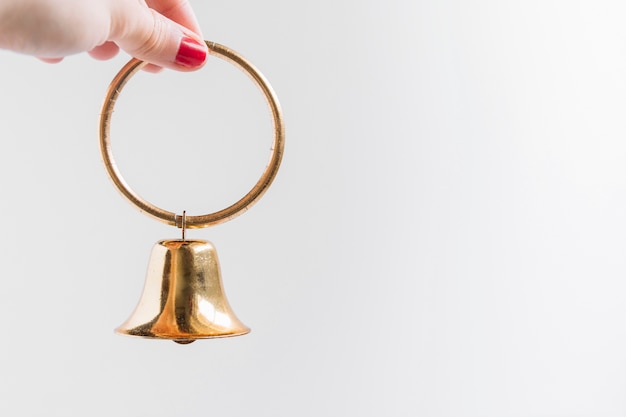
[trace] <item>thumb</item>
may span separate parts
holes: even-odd
[[[196,33],[169,19],[150,8],[142,1],[122,1],[116,3],[120,5],[120,9],[112,18],[112,29],[110,40],[114,41],[122,49],[134,57],[162,67],[183,71],[190,71],[200,68],[206,61],[208,50],[204,42]]]

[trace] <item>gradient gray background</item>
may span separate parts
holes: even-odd
[[[198,1],[193,2],[206,37],[234,48],[255,63],[271,81],[284,107],[288,135],[284,163],[275,184],[253,209],[228,224],[189,233],[191,237],[212,240],[219,252],[227,295],[238,316],[254,330],[247,337],[197,342],[188,346],[116,336],[111,331],[130,314],[141,292],[150,246],[159,239],[178,237],[180,232],[145,217],[120,197],[106,176],[98,154],[97,129],[99,108],[108,83],[128,57],[102,63],[77,55],[55,66],[8,52],[0,52],[0,135],[2,300],[0,304],[0,415],[18,416],[626,416],[626,79],[626,4],[622,1],[282,1]],[[218,209],[242,195],[256,179],[267,158],[271,128],[263,99],[244,75],[215,58],[198,74],[140,74],[126,87],[113,120],[114,148],[124,175],[142,195],[169,210],[195,212]]]

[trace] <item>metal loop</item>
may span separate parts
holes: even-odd
[[[243,70],[251,78],[264,94],[271,111],[274,131],[274,138],[269,162],[261,177],[249,192],[237,202],[222,210],[210,214],[190,216],[185,216],[185,228],[201,228],[223,223],[241,214],[249,208],[260,199],[275,178],[282,159],[285,138],[284,125],[281,109],[275,94],[265,77],[250,63],[236,52],[222,45],[212,42],[206,41],[210,55],[214,55],[231,63]],[[147,64],[137,59],[132,59],[123,67],[110,84],[105,97],[100,116],[100,145],[102,158],[108,173],[118,190],[133,204],[148,215],[169,225],[178,226],[179,217],[174,213],[155,206],[142,198],[130,188],[121,175],[113,158],[110,140],[110,130],[111,118],[115,103],[124,86],[132,76]]]
[[[179,226],[178,221],[178,215],[176,219],[177,227],[181,228],[182,232],[182,241],[185,241],[186,239],[186,211],[183,211],[183,213],[181,217],[181,221]]]

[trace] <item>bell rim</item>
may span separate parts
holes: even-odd
[[[147,339],[155,339],[172,341],[181,340],[195,340],[208,339],[227,338],[246,335],[250,333],[252,329],[248,328],[241,331],[231,333],[223,334],[194,334],[173,336],[167,335],[158,335],[136,334],[132,334],[120,329],[115,329],[114,333],[122,336],[135,337]]]

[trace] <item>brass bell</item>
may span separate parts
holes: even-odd
[[[192,229],[208,227],[228,221],[245,212],[262,197],[276,176],[284,153],[285,129],[282,112],[275,93],[263,75],[250,62],[233,50],[217,43],[205,41],[210,54],[233,64],[247,74],[264,95],[271,113],[274,133],[269,162],[258,181],[242,198],[224,209],[208,214],[200,214],[187,217],[184,210],[182,216],[154,205],[140,197],[124,180],[114,160],[110,136],[110,126],[115,104],[125,85],[146,63],[134,58],[124,66],[109,85],[100,114],[100,149],[105,167],[114,184],[124,197],[144,213],[164,223],[182,229],[182,240],[164,240],[156,244],[153,248],[143,292],[137,307],[129,319],[115,331],[120,334],[159,339],[169,339],[182,344],[191,343],[197,339],[233,336],[246,334],[251,330],[239,321],[231,309],[222,288],[221,273],[215,248],[208,242],[200,240],[185,240],[185,227]]]
[[[150,259],[144,289],[138,304],[130,318],[115,331],[120,334],[150,338],[169,339],[182,344],[190,343],[198,339],[234,336],[246,334],[250,331],[234,314],[228,302],[222,286],[221,273],[216,250],[212,244],[203,240],[186,240],[163,240],[154,245]]]

